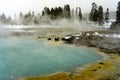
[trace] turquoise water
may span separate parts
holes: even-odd
[[[95,53],[97,52],[91,49],[85,48],[80,48],[64,46],[48,46],[44,44],[44,42],[37,40],[32,40],[16,38],[0,38],[0,80],[14,80],[14,78],[19,77],[31,76],[35,76],[47,74],[56,72],[61,71],[70,71],[70,72],[74,71],[75,68],[79,66],[82,66],[91,62],[102,59],[103,57]]]

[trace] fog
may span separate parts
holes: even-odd
[[[36,36],[41,35],[45,36],[50,34],[53,35],[59,34],[62,35],[77,33],[83,31],[89,31],[102,30],[103,28],[103,26],[99,26],[98,23],[94,22],[91,22],[87,20],[87,18],[85,19],[83,15],[83,20],[80,18],[79,13],[80,12],[81,12],[80,8],[78,12],[78,9],[77,12],[70,12],[66,10],[62,12],[62,15],[56,15],[58,16],[52,15],[50,15],[46,14],[42,16],[38,15],[34,15],[33,13],[23,14],[21,15],[23,16],[17,17],[16,18],[12,20],[8,20],[8,22],[5,22],[7,21],[3,19],[5,18],[3,18],[0,26],[2,30],[0,30],[1,34],[0,34],[1,36],[6,35],[8,36],[12,34],[12,35],[14,34],[16,36],[28,36],[33,35],[31,36],[35,35]],[[71,16],[67,16],[65,15],[69,15],[69,12]],[[47,13],[45,10],[44,11]],[[67,13],[64,12],[66,11]],[[26,16],[28,17],[23,17]]]
[[[15,29],[30,28],[71,28],[78,29],[82,31],[97,30],[101,29],[102,27],[103,26],[99,27],[101,26],[95,24],[95,23],[85,21],[73,20],[61,19],[63,20],[50,21],[50,23],[42,23],[38,25],[33,24],[29,25],[1,25],[2,27],[1,28],[11,29]]]
[[[93,23],[92,22],[90,23],[86,21],[78,20],[77,19],[73,20],[62,19],[62,20],[51,22],[51,26],[48,27],[53,27],[64,28],[70,28],[79,29],[81,31],[87,31],[92,30],[96,30],[100,29],[98,25],[96,25]],[[52,25],[53,25],[54,26],[52,26]]]
[[[37,25],[31,24],[33,25],[0,25],[1,28],[0,33],[0,37],[8,37],[6,38],[13,37],[30,37],[35,36],[37,37],[38,35],[45,36],[45,37],[48,36],[56,35],[60,36],[72,34],[81,32],[82,31],[87,31],[100,30],[103,28],[99,27],[96,25],[82,21],[76,20],[71,21],[73,20],[61,19],[63,20],[51,21],[50,24],[46,23],[44,23]]]

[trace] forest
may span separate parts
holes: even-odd
[[[71,9],[70,5],[69,4],[65,5],[64,6],[64,7],[59,6],[59,7],[50,8],[48,7],[44,7],[44,8],[41,13],[34,14],[36,13],[33,11],[29,11],[28,13],[24,13],[20,12],[18,16],[17,18],[16,15],[17,17],[16,13],[13,19],[11,16],[9,16],[7,17],[3,12],[0,16],[0,24],[6,24],[19,25],[17,24],[22,25],[29,25],[33,24],[38,25],[42,23],[49,24],[51,23],[51,21],[59,20],[63,19],[72,20],[86,21],[88,21],[86,20],[94,22],[96,24],[98,24],[102,26],[104,23],[109,22],[110,12],[108,7],[105,12],[105,10],[103,10],[103,6],[99,5],[99,7],[94,1],[91,5],[91,11],[89,13],[89,17],[87,18],[84,17],[82,11],[83,10],[79,7],[74,8],[76,9]],[[118,4],[116,14],[116,22],[119,23],[120,21],[120,2],[118,2]]]

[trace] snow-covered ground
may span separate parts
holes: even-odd
[[[110,19],[109,22],[105,23],[103,26],[105,29],[110,28],[111,24],[116,21],[114,20],[116,19]]]
[[[97,32],[96,32],[92,35],[95,35],[103,37],[116,38],[120,38],[120,34],[114,34],[116,33],[112,34],[101,34]]]
[[[112,23],[115,22],[115,19],[110,19],[109,22],[104,22],[104,25],[103,26],[99,26],[96,22],[96,24],[93,22],[87,21],[87,24],[92,25],[94,27],[106,29],[109,29]]]

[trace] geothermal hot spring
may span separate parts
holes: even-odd
[[[87,48],[80,47],[76,47],[64,45],[58,46],[49,46],[45,44],[45,42],[35,39],[27,39],[12,37],[5,38],[1,37],[0,40],[0,80],[15,80],[16,77],[20,77],[35,76],[44,75],[56,72],[63,71],[72,72],[78,67],[82,67],[85,65],[95,61],[100,60],[104,57],[100,55],[95,51],[95,50]]]

